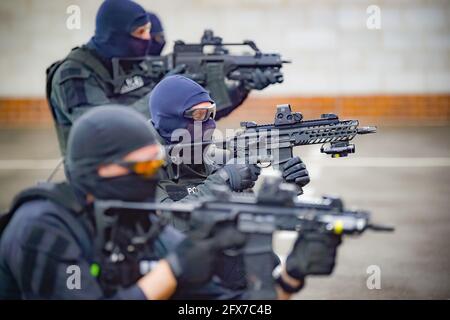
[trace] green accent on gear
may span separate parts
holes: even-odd
[[[94,277],[98,277],[100,273],[100,267],[97,263],[93,263],[92,265],[91,263],[90,270],[90,274]]]

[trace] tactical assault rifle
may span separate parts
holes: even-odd
[[[359,127],[359,120],[340,120],[336,114],[323,114],[320,119],[304,120],[302,114],[297,112],[292,112],[290,105],[285,104],[277,106],[274,123],[270,124],[258,125],[254,122],[241,122],[242,131],[234,136],[223,141],[206,141],[196,142],[195,137],[193,142],[174,144],[166,147],[170,161],[177,165],[182,163],[191,164],[192,147],[196,151],[203,152],[202,146],[214,144],[219,149],[212,149],[212,155],[206,147],[203,159],[205,158],[217,165],[222,165],[231,159],[235,159],[239,162],[252,164],[267,163],[277,169],[281,165],[293,157],[293,148],[298,146],[318,144],[322,145],[320,152],[330,155],[334,158],[343,157],[355,152],[355,146],[349,142],[359,135],[376,133],[377,128],[372,126],[366,127]],[[225,153],[220,150],[229,151]]]
[[[280,70],[284,63],[289,63],[289,61],[283,60],[279,54],[274,54],[262,53],[255,43],[250,40],[246,40],[240,43],[223,43],[222,38],[215,36],[212,30],[205,30],[200,43],[198,44],[187,44],[182,41],[176,41],[171,59],[173,67],[178,66],[185,66],[185,70],[184,75],[192,79],[202,85],[210,91],[219,109],[223,106],[229,106],[231,102],[229,96],[228,89],[225,79],[234,80],[246,81],[251,80],[253,71],[258,68],[262,71],[271,73],[278,83],[282,83],[284,79]],[[230,54],[229,47],[237,47],[249,47],[254,53],[237,55]]]
[[[359,127],[359,120],[340,120],[336,114],[322,114],[321,119],[303,120],[303,115],[298,112],[292,112],[289,104],[278,105],[273,124],[258,125],[254,122],[241,122],[244,131],[227,141],[226,149],[231,149],[233,156],[238,158],[242,158],[251,163],[267,161],[276,166],[289,160],[293,155],[293,147],[305,145],[322,144],[320,152],[331,155],[333,158],[342,157],[355,152],[355,146],[349,142],[358,135],[367,134],[376,132],[376,127]]]
[[[272,252],[272,233],[277,230],[285,230],[302,232],[313,231],[350,235],[360,234],[370,229],[377,231],[394,231],[393,227],[378,225],[371,222],[370,214],[365,211],[357,211],[345,209],[342,201],[337,198],[323,197],[320,201],[314,202],[298,201],[297,191],[294,185],[283,183],[281,177],[273,175],[265,178],[258,194],[236,194],[229,192],[228,188],[216,190],[215,195],[195,203],[175,203],[171,204],[151,203],[133,203],[113,200],[95,202],[95,214],[99,237],[96,241],[97,252],[102,252],[108,254],[106,262],[110,264],[119,263],[126,260],[127,255],[135,254],[135,250],[129,252],[129,247],[138,243],[148,247],[157,232],[143,232],[132,234],[131,238],[126,241],[112,238],[108,239],[101,235],[118,235],[120,232],[104,232],[113,226],[119,226],[119,221],[121,214],[129,218],[146,216],[153,218],[153,231],[160,230],[171,218],[175,217],[188,220],[191,228],[190,235],[195,239],[205,239],[210,237],[221,227],[232,225],[247,235],[247,243],[243,251],[248,285],[248,289],[260,292],[252,297],[267,298],[274,298],[273,283],[267,283],[267,278],[262,280],[261,275],[271,275],[273,265],[261,263],[261,258]],[[238,251],[228,250],[225,254],[236,255]],[[118,261],[117,256],[122,256],[122,260]],[[159,219],[155,218],[158,211]],[[168,217],[168,221],[162,217]]]
[[[158,83],[166,74],[179,73],[197,82],[209,90],[219,110],[228,107],[231,103],[226,80],[251,80],[252,71],[259,69],[267,74],[268,72],[279,83],[283,82],[283,76],[280,70],[284,63],[290,63],[282,59],[279,54],[272,54],[262,53],[253,41],[247,40],[240,43],[224,43],[220,37],[215,36],[211,30],[205,30],[200,42],[193,44],[188,44],[180,40],[176,41],[172,53],[165,56],[157,57],[148,56],[143,58],[113,58],[112,61],[114,81],[118,88],[126,81],[136,76],[143,76],[153,78]],[[253,54],[230,54],[229,47],[247,47],[253,50]],[[126,67],[131,65],[131,71]],[[129,63],[130,61],[139,63]]]

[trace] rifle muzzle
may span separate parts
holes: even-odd
[[[376,133],[377,131],[377,127],[373,126],[366,126],[368,127],[363,127],[357,128],[357,133],[360,134],[367,134]]]

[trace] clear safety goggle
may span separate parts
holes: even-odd
[[[202,121],[202,122],[206,121],[210,119],[214,119],[216,114],[216,105],[215,103],[208,106],[197,108],[192,109],[192,108],[185,111],[184,116],[187,118],[193,119],[195,121]]]

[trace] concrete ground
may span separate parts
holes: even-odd
[[[302,299],[450,299],[450,140],[450,127],[384,127],[376,135],[356,137],[357,154],[341,159],[332,159],[320,154],[318,146],[300,148],[299,153],[308,165],[313,181],[306,189],[306,196],[319,196],[323,194],[336,194],[342,196],[348,206],[367,209],[373,212],[374,220],[393,224],[397,227],[394,234],[368,232],[359,237],[345,239],[339,251],[337,266],[332,277],[309,278],[307,287],[295,297]],[[0,129],[0,209],[5,209],[15,193],[36,181],[46,179],[58,158],[57,142],[52,129]],[[369,266],[379,266],[381,273],[381,289],[368,290],[366,283],[368,277],[367,270]],[[292,240],[292,235],[284,233],[276,237],[275,246],[278,253],[285,254]]]

